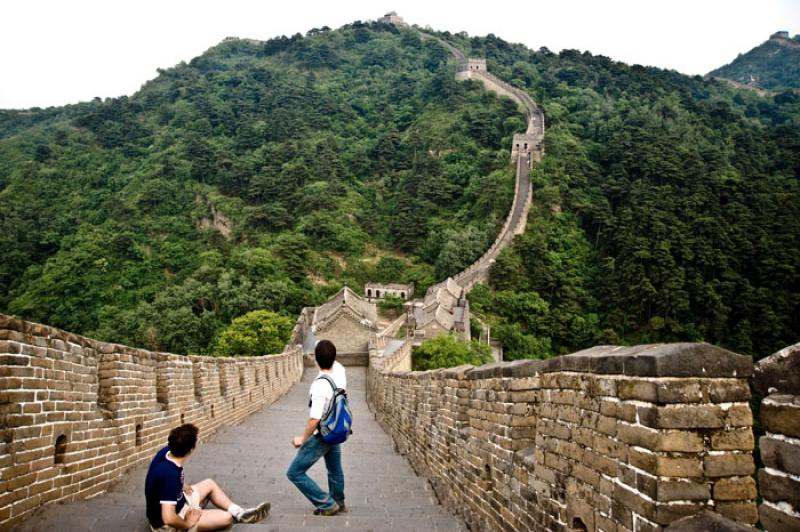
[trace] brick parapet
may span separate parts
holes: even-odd
[[[759,506],[761,524],[767,530],[773,532],[795,531],[800,530],[800,343],[788,347],[760,361],[756,366],[752,383],[755,391],[763,397],[760,407],[760,420],[764,434],[758,442],[763,466],[758,472],[758,487],[762,502]]]
[[[422,372],[388,370],[377,363],[370,367],[368,380],[370,407],[415,468],[431,480],[441,500],[465,518],[477,530],[571,530],[581,523],[589,530],[661,530],[674,520],[709,509],[744,524],[757,521],[750,391],[747,380],[753,368],[750,359],[706,344],[670,344],[622,348],[606,346],[547,361],[523,361]]]
[[[126,470],[151,458],[155,451],[165,444],[169,430],[183,422],[198,424],[205,439],[220,427],[238,422],[284,394],[303,375],[302,350],[295,346],[278,355],[238,358],[187,356],[153,352],[94,340],[53,328],[0,315],[0,529],[9,528],[45,503],[85,498],[102,492]]]

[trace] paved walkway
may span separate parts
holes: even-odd
[[[316,370],[307,369],[301,382],[277,402],[250,417],[238,426],[223,428],[207,442],[200,445],[187,464],[185,477],[189,483],[212,477],[242,506],[253,505],[264,499],[272,501],[272,513],[259,524],[234,526],[239,532],[316,530],[405,531],[466,531],[462,522],[438,504],[427,481],[415,475],[407,461],[393,451],[391,440],[376,422],[367,408],[365,398],[366,367],[349,367],[348,372],[348,389],[354,416],[354,434],[345,445],[343,464],[345,472],[348,513],[332,517],[320,517],[312,515],[313,507],[285,477],[285,472],[295,453],[290,443],[292,436],[299,434],[307,415],[307,390]],[[144,479],[147,465],[143,465],[131,471],[107,493],[90,500],[47,506],[19,527],[18,531],[97,531],[120,530],[149,531],[144,513]],[[310,473],[322,486],[326,486],[324,462],[320,461]]]

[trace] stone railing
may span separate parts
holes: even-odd
[[[199,426],[204,439],[221,426],[237,423],[283,395],[303,374],[302,352],[297,345],[278,355],[234,358],[186,356],[152,352],[88,339],[65,331],[0,315],[0,529],[5,530],[41,505],[57,501],[86,498],[102,492],[128,468],[151,459],[156,450],[165,444],[170,429],[188,421]]]
[[[764,397],[760,407],[761,425],[766,434],[759,441],[760,454],[764,467],[758,471],[758,488],[763,501],[759,508],[761,524],[767,531],[800,531],[800,342],[756,363],[753,385],[756,392]]]
[[[743,523],[757,522],[749,381],[753,360],[707,344],[665,344],[629,348],[601,347],[545,361],[524,361],[424,372],[402,371],[410,368],[411,350],[384,360],[372,359],[368,377],[369,402],[373,412],[417,471],[430,479],[441,501],[465,518],[474,530],[661,530],[672,521],[708,509]]]
[[[412,368],[412,350],[413,342],[406,339],[400,347],[388,356],[381,356],[382,349],[386,344],[379,341],[371,343],[369,353],[369,371],[379,373],[401,371],[410,371]]]
[[[402,326],[406,324],[408,320],[404,309],[403,313],[396,319],[388,325],[381,331],[376,335],[380,338],[387,339],[392,339],[402,327]]]
[[[314,307],[303,307],[301,310],[293,328],[287,348],[292,345],[303,345],[305,338],[306,338],[311,327]]]

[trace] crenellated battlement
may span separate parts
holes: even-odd
[[[236,423],[282,396],[300,379],[303,369],[302,352],[299,346],[271,356],[233,358],[177,355],[149,351],[98,341],[43,325],[19,320],[0,314],[0,497],[0,529],[29,515],[37,507],[52,502],[86,498],[102,492],[128,469],[147,460],[165,442],[170,429],[186,421],[198,425],[205,439],[223,426]]]
[[[668,344],[631,347],[601,346],[574,354],[543,361],[531,360],[424,372],[400,371],[410,368],[411,353],[398,350],[388,359],[372,358],[369,375],[369,396],[374,413],[418,472],[430,478],[440,499],[479,530],[661,530],[679,518],[709,509],[735,521],[751,524],[758,520],[754,474],[752,417],[748,379],[753,369],[752,359],[706,344]]]

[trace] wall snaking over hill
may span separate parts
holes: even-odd
[[[479,530],[660,530],[676,519],[708,509],[743,523],[757,522],[753,431],[748,377],[752,372],[752,359],[706,344],[668,344],[625,348],[604,346],[546,361],[524,361],[423,372],[394,370],[409,368],[410,351],[395,353],[391,360],[371,359],[368,387],[370,403],[376,416],[415,468],[431,480],[441,500]]]
[[[196,423],[205,439],[221,426],[236,423],[282,396],[301,378],[303,370],[302,351],[298,345],[279,355],[231,358],[171,355],[96,341],[47,326],[26,322],[0,314],[0,530],[26,517],[38,507],[51,502],[85,498],[102,492],[128,468],[146,461],[165,443],[170,430],[184,422]]]
[[[540,162],[544,154],[544,114],[529,94],[508,84],[485,70],[485,60],[483,70],[475,71],[468,68],[470,60],[457,48],[444,40],[424,32],[417,31],[423,40],[434,40],[446,48],[458,63],[456,80],[466,80],[473,79],[482,83],[485,89],[511,99],[524,110],[527,125],[525,133],[514,135],[515,143],[518,137],[523,137],[531,144],[526,150],[520,150],[512,145],[512,155],[515,159],[515,191],[511,208],[501,229],[490,248],[465,269],[454,276],[454,280],[468,291],[477,283],[487,281],[490,268],[501,251],[510,244],[515,235],[522,234],[526,228],[527,217],[532,201],[532,193],[530,173],[534,162]]]

